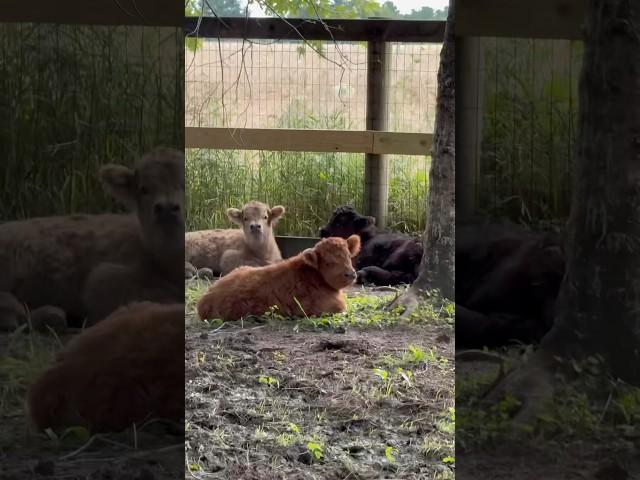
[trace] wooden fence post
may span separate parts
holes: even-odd
[[[388,85],[388,70],[386,64],[386,50],[387,46],[384,41],[369,41],[367,49],[367,92],[366,125],[367,130],[375,130],[382,131],[386,130],[387,122],[386,102]],[[386,228],[388,201],[388,165],[386,155],[376,154],[365,154],[365,163],[364,206],[364,214],[376,217],[376,223],[379,228]]]
[[[465,37],[456,37],[456,156],[455,160],[456,168],[456,220],[462,220],[474,214],[478,204],[478,197],[482,127],[484,62],[483,62],[481,38]]]

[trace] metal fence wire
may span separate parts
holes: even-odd
[[[364,130],[366,110],[367,42],[321,42],[209,39],[200,39],[187,41],[185,125],[189,127],[290,128]],[[226,208],[254,199],[286,206],[289,212],[279,227],[278,234],[316,236],[319,226],[327,221],[336,206],[349,203],[362,210],[364,178],[364,154],[294,152],[187,150],[187,229],[227,227]],[[387,46],[389,89],[386,106],[389,130],[399,132],[432,132],[435,116],[435,99],[441,44],[391,43]],[[392,155],[389,160],[389,228],[416,233],[424,231],[430,157]]]
[[[477,111],[481,143],[478,149],[479,171],[477,182],[479,205],[481,209],[519,221],[531,222],[535,219],[562,219],[568,217],[572,187],[572,167],[578,108],[578,84],[583,44],[579,41],[490,38],[483,38],[476,53],[479,57],[481,67]]]
[[[160,27],[56,25],[55,24],[0,24],[0,117],[0,156],[2,163],[0,170],[0,220],[75,212],[95,213],[113,207],[113,203],[103,192],[96,175],[99,166],[108,163],[131,164],[141,153],[160,144],[184,148],[184,42],[181,29]],[[15,182],[20,182],[25,188],[15,188]]]

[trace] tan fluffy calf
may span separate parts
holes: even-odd
[[[86,300],[83,296],[88,278],[100,264],[130,265],[142,258],[151,259],[160,272],[154,276],[163,280],[174,275],[165,273],[169,268],[177,265],[176,281],[171,280],[180,290],[182,283],[181,263],[184,252],[184,227],[182,205],[184,194],[184,157],[182,152],[160,147],[144,155],[133,168],[117,165],[106,165],[100,171],[100,178],[105,189],[115,198],[122,199],[124,190],[134,192],[126,200],[130,212],[121,214],[77,215],[44,217],[4,223],[0,227],[0,292],[9,292],[32,310],[48,304],[60,308],[80,324],[87,314]],[[112,300],[116,295],[103,289],[90,305],[108,313],[113,310],[113,305],[98,305]]]
[[[57,362],[32,385],[27,395],[27,409],[33,425],[40,430],[48,428],[56,429],[82,425],[96,431],[118,431],[151,417],[179,420],[184,413],[184,304],[163,305],[143,302],[121,308],[97,325],[84,331],[70,342],[59,355]]]
[[[119,307],[134,301],[151,301],[161,303],[181,302],[184,297],[183,267],[184,249],[184,156],[181,151],[159,148],[143,156],[137,163],[134,169],[116,165],[105,166],[99,172],[104,189],[134,212],[139,224],[130,234],[140,236],[143,240],[139,248],[128,258],[107,259],[94,267],[88,276],[83,289],[83,297],[88,326],[101,320]]]
[[[262,266],[281,261],[282,257],[274,236],[273,229],[285,211],[284,207],[278,206],[271,208],[261,202],[251,201],[241,209],[229,208],[227,214],[230,220],[242,228],[236,229],[218,229],[189,232],[185,234],[185,261],[197,268],[209,268],[216,273],[225,275],[239,266]]]
[[[346,240],[334,237],[324,239],[317,243],[314,248],[306,250],[296,256],[273,265],[262,267],[241,267],[214,283],[198,303],[198,313],[201,319],[220,318],[224,320],[237,320],[248,315],[262,315],[272,306],[277,306],[279,313],[286,316],[317,316],[327,313],[338,313],[345,310],[346,304],[342,289],[352,284],[356,278],[356,273],[350,260],[359,253],[360,239],[356,234]]]

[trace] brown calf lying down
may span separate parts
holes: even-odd
[[[225,275],[237,267],[245,265],[252,266],[263,266],[282,260],[281,253],[275,240],[273,229],[285,211],[284,207],[278,205],[270,209],[268,205],[255,201],[251,201],[243,206],[242,210],[230,207],[227,211],[228,219],[242,228],[236,229],[218,229],[189,232],[185,234],[185,259],[187,266],[192,265],[195,269],[208,268],[215,273]]]
[[[198,303],[197,309],[201,319],[220,318],[224,320],[237,320],[248,315],[262,315],[274,305],[278,307],[278,313],[287,316],[297,316],[301,315],[318,316],[327,313],[338,313],[345,310],[346,305],[342,289],[352,284],[357,277],[351,259],[359,253],[360,239],[356,234],[346,240],[335,237],[324,239],[317,243],[314,248],[306,250],[296,256],[275,264],[264,267],[241,267],[214,283]]]
[[[184,304],[165,305],[142,302],[121,308],[93,327],[85,330],[70,342],[60,354],[56,363],[31,386],[27,396],[27,409],[33,425],[40,430],[51,428],[55,430],[71,426],[85,426],[94,431],[119,431],[150,418],[181,419],[184,413]]]

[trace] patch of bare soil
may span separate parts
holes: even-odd
[[[0,335],[0,479],[58,479],[73,480],[88,479],[105,480],[109,479],[138,480],[174,480],[182,476],[184,460],[183,425],[175,425],[151,420],[135,429],[131,428],[118,434],[104,434],[90,436],[86,430],[72,428],[55,436],[30,431],[23,404],[27,387],[48,364],[55,353],[73,335],[67,335],[60,338],[42,334],[4,334]]]
[[[416,479],[453,478],[453,430],[454,376],[452,327],[446,324],[398,324],[386,327],[306,329],[303,322],[270,320],[230,324],[214,328],[196,322],[188,324],[186,332],[186,478],[266,479]]]
[[[516,432],[505,422],[510,408],[507,401],[497,406],[498,413],[483,414],[477,402],[498,378],[500,364],[487,358],[486,360],[456,361],[457,420],[456,443],[456,475],[460,480],[540,480],[623,480],[640,479],[640,428],[635,424],[633,411],[640,413],[640,405],[628,400],[638,394],[625,394],[622,388],[602,389],[599,394],[594,392],[585,374],[578,389],[566,387],[559,391],[552,405],[543,412],[544,418],[528,433]],[[519,361],[520,349],[499,352],[508,360]],[[622,418],[620,406],[627,398],[627,418]]]

